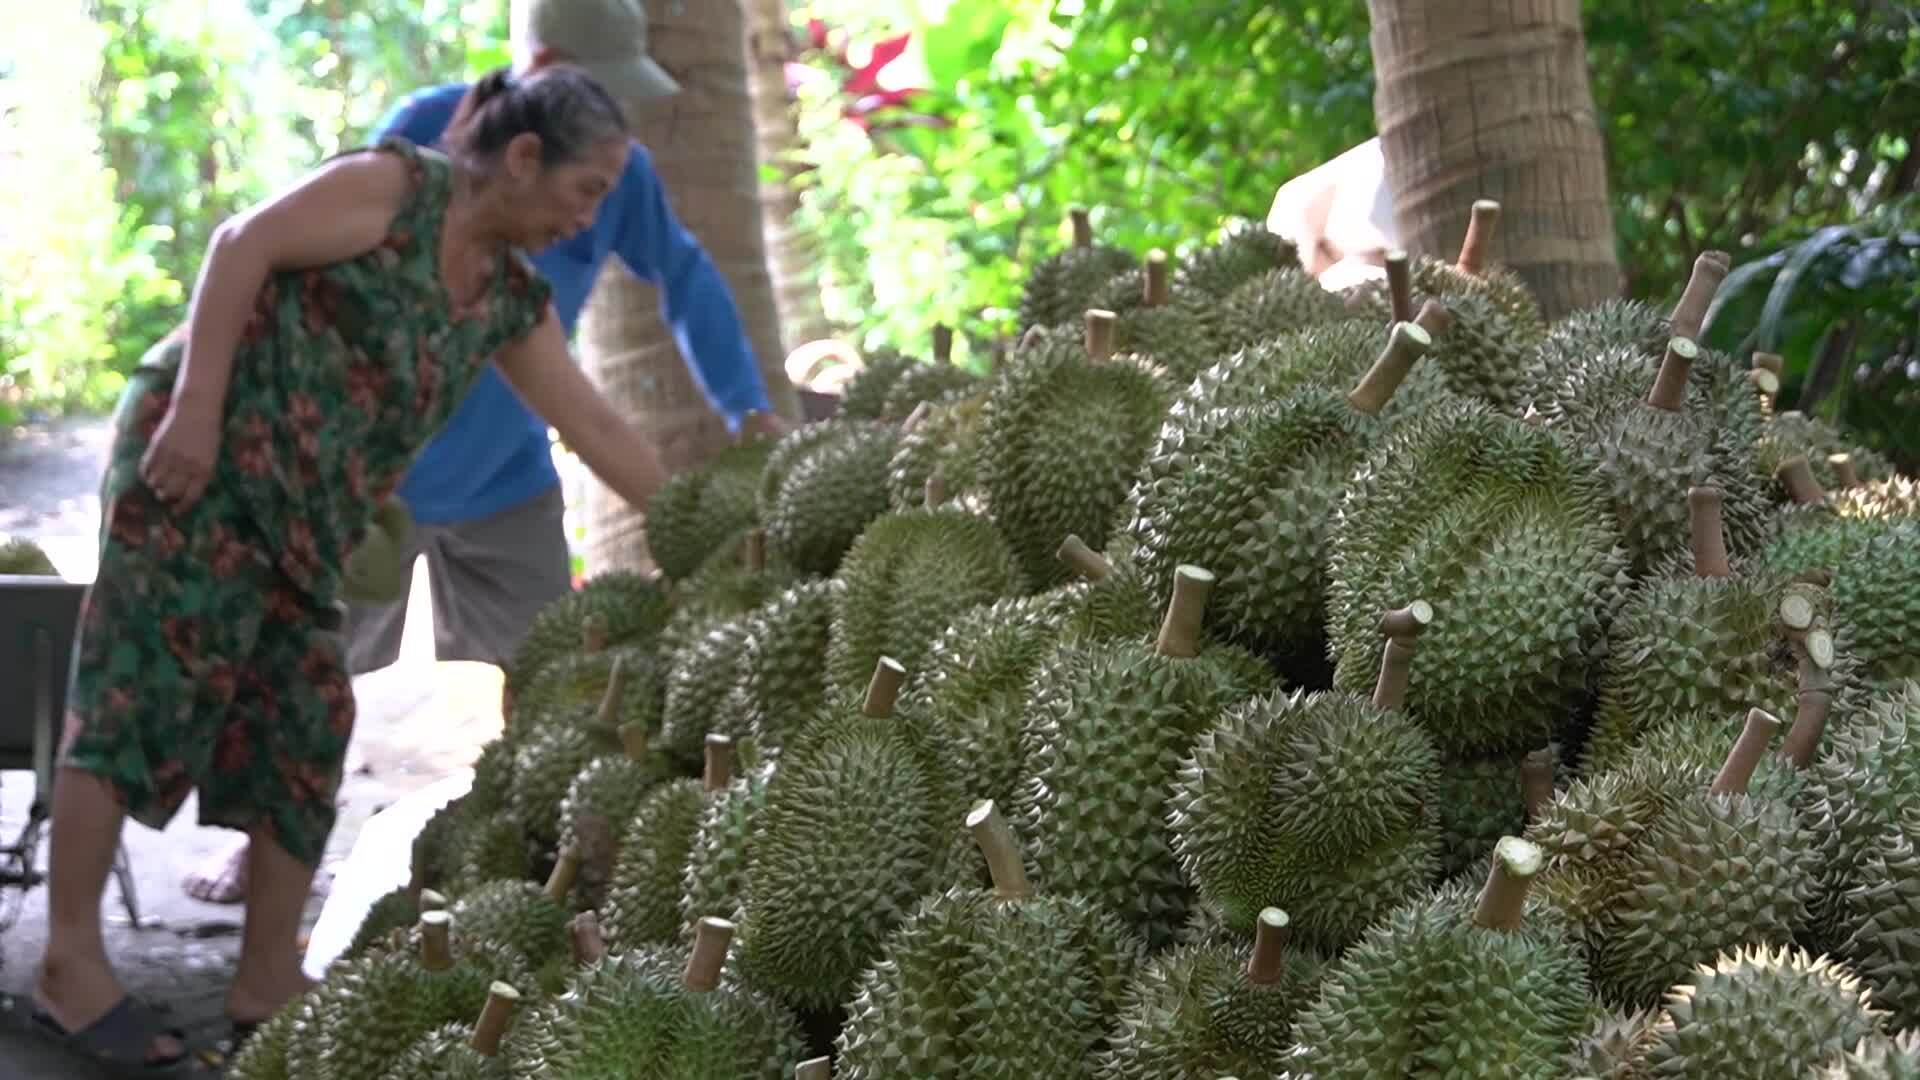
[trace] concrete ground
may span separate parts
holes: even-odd
[[[343,807],[327,853],[330,864],[345,857],[368,817],[392,802],[470,764],[481,746],[500,731],[498,671],[484,665],[435,663],[424,563],[416,574],[405,641],[398,664],[355,680],[358,720],[342,793]],[[123,836],[131,862],[141,924],[129,923],[117,886],[110,883],[106,895],[107,944],[122,980],[146,1001],[169,1008],[194,1045],[207,1046],[225,1035],[221,1001],[237,950],[241,907],[204,904],[185,896],[180,881],[192,869],[229,848],[236,833],[198,826],[192,799],[164,832],[128,825]],[[66,578],[88,582],[94,577],[99,509],[94,489],[108,434],[104,420],[59,423],[18,434],[0,432],[0,534],[29,536],[41,543]],[[0,1078],[7,1080],[92,1080],[98,1073],[26,1033],[20,1005],[30,991],[47,924],[45,885],[28,891],[0,889]],[[0,842],[11,842],[22,826],[34,792],[31,773],[0,773]],[[324,896],[318,892],[306,909],[307,928],[318,918]]]

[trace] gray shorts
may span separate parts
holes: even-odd
[[[449,525],[414,524],[405,555],[405,587],[410,593],[416,556],[426,555],[433,613],[436,657],[442,661],[475,661],[503,666],[512,658],[538,611],[571,590],[570,552],[564,531],[564,494],[557,488],[483,519]],[[358,675],[389,666],[398,659],[406,616],[407,601],[381,606],[349,605],[347,624],[349,673]]]

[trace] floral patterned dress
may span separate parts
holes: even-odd
[[[110,779],[132,818],[163,829],[190,791],[199,789],[201,823],[248,829],[267,825],[285,851],[317,866],[334,822],[334,799],[354,718],[337,598],[344,559],[365,534],[377,505],[399,485],[417,450],[443,425],[477,375],[501,348],[530,332],[547,313],[550,289],[520,252],[509,253],[476,303],[456,311],[438,270],[442,223],[453,188],[453,168],[443,156],[392,136],[376,147],[406,161],[414,184],[379,248],[321,269],[274,273],[263,288],[234,355],[216,472],[201,499],[183,511],[157,497],[139,477],[139,462],[167,410],[185,339],[180,332],[152,348],[122,397],[103,488],[100,572],[87,597],[73,667],[63,764]]]

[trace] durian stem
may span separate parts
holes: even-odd
[[[924,501],[927,509],[936,509],[945,503],[947,496],[945,479],[943,473],[936,468],[928,477],[924,487]]]
[[[576,965],[582,967],[590,966],[603,958],[607,951],[607,946],[595,912],[590,911],[577,914],[568,924],[569,938]]]
[[[584,617],[582,621],[582,644],[584,652],[591,654],[603,651],[608,647],[609,633],[605,617],[597,612]]]
[[[566,898],[572,889],[579,872],[582,860],[579,852],[570,845],[560,850],[554,866],[545,886],[545,894],[556,904],[564,905]]]
[[[1783,461],[1776,471],[1776,475],[1784,485],[1789,495],[1795,502],[1805,505],[1816,504],[1824,500],[1825,493],[1812,472],[1807,458],[1803,455],[1794,455]]]
[[[1090,222],[1090,209],[1083,207],[1071,207],[1069,213],[1072,228],[1073,246],[1077,248],[1087,248],[1093,245],[1093,234]]]
[[[1386,612],[1379,621],[1379,629],[1386,639],[1372,700],[1374,707],[1395,712],[1403,708],[1410,678],[1411,663],[1416,647],[1417,638],[1432,621],[1435,612],[1427,601],[1416,599],[1405,607]]]
[[[1551,746],[1530,751],[1523,759],[1520,768],[1520,780],[1524,813],[1528,821],[1537,820],[1546,807],[1552,802],[1555,792],[1554,780],[1557,755]]]
[[[1716,795],[1745,793],[1755,770],[1774,734],[1780,726],[1780,720],[1761,708],[1750,709],[1742,731],[1709,789],[1709,793]]]
[[[1398,322],[1392,327],[1387,345],[1360,381],[1347,396],[1348,403],[1357,411],[1374,416],[1389,402],[1416,362],[1431,346],[1432,340],[1429,334],[1414,322]]]
[[[1385,253],[1384,260],[1391,310],[1391,321],[1398,323],[1411,322],[1415,317],[1409,255],[1403,248],[1392,248]]]
[[[874,718],[885,718],[891,715],[906,674],[904,666],[891,657],[881,656],[877,662],[866,693],[862,708],[863,715]]]
[[[1706,314],[1730,267],[1730,257],[1724,252],[1711,250],[1701,253],[1696,259],[1689,282],[1669,318],[1672,334],[1691,339],[1697,339],[1703,325]]]
[[[1479,199],[1472,204],[1468,228],[1455,267],[1463,273],[1474,276],[1482,275],[1490,259],[1496,231],[1501,215],[1501,203],[1491,199]]]
[[[1440,299],[1429,298],[1423,302],[1414,323],[1427,333],[1430,339],[1437,341],[1449,330],[1455,319],[1451,311]]]
[[[418,920],[421,931],[421,964],[428,971],[444,971],[452,967],[454,962],[451,945],[451,914],[444,910],[422,912]]]
[[[616,656],[610,668],[607,685],[600,704],[596,718],[599,726],[605,729],[617,729],[627,677],[626,656]]]
[[[1165,250],[1155,249],[1148,253],[1146,260],[1143,304],[1148,307],[1157,307],[1164,306],[1170,302],[1169,260]]]
[[[1197,566],[1183,564],[1176,568],[1172,595],[1158,634],[1156,649],[1159,655],[1174,658],[1190,658],[1197,654],[1205,605],[1215,582],[1215,575]]]
[[[1260,912],[1257,920],[1254,944],[1245,975],[1251,984],[1265,986],[1278,982],[1284,972],[1284,948],[1289,932],[1290,918],[1281,908],[1267,907]]]
[[[417,911],[422,912],[447,910],[449,906],[449,900],[443,894],[435,890],[424,889],[419,892],[417,899]]]
[[[1088,581],[1095,582],[1103,580],[1112,573],[1113,567],[1105,557],[1094,551],[1077,535],[1069,534],[1061,544],[1055,556]]]
[[[799,1062],[795,1069],[794,1080],[832,1080],[831,1057],[822,1056]]]
[[[1825,631],[1817,630],[1806,635],[1797,648],[1799,659],[1795,719],[1783,740],[1781,754],[1796,768],[1804,769],[1813,762],[1829,716],[1831,704],[1831,679],[1828,671],[1833,659],[1831,638]]]
[[[685,989],[695,992],[708,992],[717,987],[735,927],[734,922],[710,916],[701,918],[696,926],[695,941],[683,973],[682,984]]]
[[[1544,852],[1535,844],[1517,836],[1504,836],[1497,842],[1493,855],[1491,872],[1479,896],[1473,920],[1476,926],[1489,929],[1510,930],[1519,928],[1522,923],[1527,894],[1534,880],[1545,864]]]
[[[954,340],[954,329],[943,323],[934,325],[932,332],[933,358],[936,364],[950,365]]]
[[[732,752],[735,740],[722,733],[710,733],[705,737],[703,783],[704,789],[708,792],[718,791],[726,787],[731,781]]]
[[[1729,577],[1731,572],[1724,536],[1722,512],[1723,494],[1717,486],[1702,485],[1690,488],[1687,494],[1689,513],[1690,543],[1696,577]]]
[[[759,573],[764,571],[767,565],[766,548],[766,533],[764,528],[756,527],[746,533],[743,546],[743,564],[750,573]]]
[[[483,1057],[491,1058],[498,1055],[501,1042],[513,1012],[520,1000],[520,994],[510,984],[496,981],[491,984],[488,996],[474,1029],[469,1046]]]
[[[928,401],[923,400],[917,403],[914,408],[901,423],[900,430],[902,435],[911,434],[930,414],[932,407]]]
[[[981,800],[972,807],[965,819],[966,826],[986,860],[998,897],[1004,900],[1017,900],[1032,896],[1032,889],[1025,871],[1017,841],[1010,827],[992,800]]]
[[[641,721],[634,721],[621,726],[618,731],[624,754],[630,761],[638,763],[644,760],[648,752],[649,738],[645,723]]]
[[[1656,376],[1655,383],[1646,400],[1647,404],[1671,412],[1679,412],[1683,409],[1688,378],[1692,364],[1699,357],[1699,348],[1691,338],[1677,336],[1669,339],[1667,350]]]
[[[1753,369],[1766,371],[1776,376],[1784,375],[1784,359],[1780,354],[1764,351],[1755,351],[1751,357],[1751,365]]]
[[[1114,312],[1102,309],[1088,309],[1085,314],[1085,346],[1090,362],[1101,363],[1111,357],[1114,350],[1114,335],[1117,316]]]
[[[1778,395],[1780,388],[1780,377],[1771,371],[1756,368],[1751,370],[1747,374],[1747,379],[1759,395],[1769,400]]]
[[[1834,471],[1840,489],[1860,486],[1861,480],[1850,453],[1838,452],[1828,456],[1827,461]]]
[[[1812,627],[1815,614],[1815,607],[1807,587],[1790,585],[1778,603],[1777,610],[1782,623],[1791,631],[1806,631]]]

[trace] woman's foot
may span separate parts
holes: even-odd
[[[171,1066],[186,1057],[184,1033],[167,1029],[152,1010],[129,997],[109,969],[101,966],[59,961],[49,956],[44,963],[34,991],[35,1023],[42,1030],[85,1056],[122,1065]]]
[[[227,854],[213,858],[185,877],[184,889],[189,896],[200,901],[216,904],[236,904],[246,899],[248,885],[248,840],[243,836]]]
[[[300,972],[297,965],[289,965],[289,971],[271,979],[262,978],[257,985],[245,985],[237,979],[229,988],[225,1004],[226,1015],[237,1028],[244,1028],[264,1022],[316,984]]]

